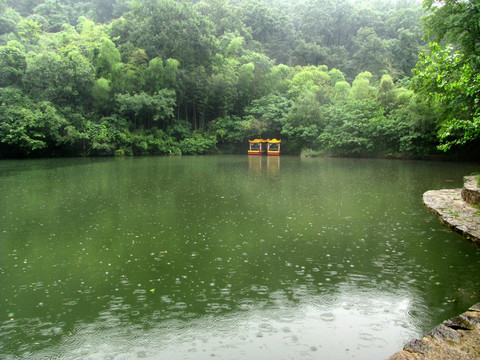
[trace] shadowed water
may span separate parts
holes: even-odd
[[[480,249],[441,224],[422,204],[422,194],[427,190],[462,186],[462,177],[478,170],[478,165],[465,164],[377,160],[276,158],[237,156],[212,156],[208,157],[32,160],[0,162],[0,359],[298,359],[383,359],[401,348],[406,341],[421,334],[480,300]]]

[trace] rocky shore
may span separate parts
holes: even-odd
[[[441,220],[455,231],[459,232],[469,239],[480,245],[480,191],[476,176],[464,177],[464,187],[461,189],[447,189],[427,191],[423,196],[424,203],[428,209],[438,214]]]
[[[459,316],[444,322],[422,338],[413,340],[406,344],[403,349],[391,356],[388,360],[459,360],[480,359],[480,303],[471,307],[464,313]],[[476,176],[464,177],[464,187],[460,189],[448,189],[427,191],[423,196],[424,203],[427,208],[437,214],[444,223],[480,246],[480,190],[478,181]]]
[[[444,322],[422,338],[413,340],[406,344],[403,349],[391,356],[388,360],[469,360],[480,359],[480,303],[471,307],[465,312],[459,316]]]

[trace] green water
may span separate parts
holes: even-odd
[[[208,157],[28,160],[0,162],[0,359],[385,359],[406,343],[480,300],[480,249],[441,224],[422,204],[422,193],[430,189],[461,187],[462,177],[478,170],[478,165],[466,164],[377,160],[276,158],[237,156],[212,156]]]

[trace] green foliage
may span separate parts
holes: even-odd
[[[438,44],[432,43],[428,52],[421,53],[419,62],[415,71],[416,76],[413,80],[413,88],[420,94],[426,97],[431,102],[436,102],[442,105],[439,121],[440,126],[439,135],[441,142],[439,148],[445,151],[456,145],[463,145],[480,137],[480,75],[474,69],[470,63],[464,61],[460,53],[450,48],[442,48]]]
[[[369,84],[372,77],[372,74],[369,72],[363,72],[358,75],[353,82],[352,87],[352,91],[353,97],[357,100],[367,100],[372,99],[375,97],[377,89]]]
[[[318,141],[321,147],[330,153],[341,155],[357,155],[365,156],[374,154],[374,140],[371,136],[375,129],[376,122],[373,119],[376,107],[374,103],[367,100],[360,102],[350,102],[342,106],[337,106],[328,110],[327,117],[327,124],[323,133],[318,136]]]
[[[165,126],[173,117],[173,113],[175,102],[175,92],[167,89],[163,89],[152,95],[150,95],[144,92],[132,95],[128,94],[117,94],[115,98],[119,106],[119,112],[128,117],[131,121],[135,123],[135,127],[151,128],[155,124],[156,126],[160,125]]]
[[[162,89],[165,85],[165,74],[163,60],[157,57],[149,61],[149,65],[145,71],[145,85],[148,93],[152,94]]]
[[[21,86],[22,82],[22,79],[27,67],[25,51],[24,47],[18,41],[11,41],[5,46],[0,46],[0,87],[15,86]]]
[[[428,14],[424,19],[426,33],[426,37],[431,39],[436,42],[440,42],[444,40],[449,43],[458,45],[461,49],[461,54],[467,58],[473,57],[478,57],[480,48],[478,41],[480,37],[480,28],[479,24],[480,14],[478,0],[453,1],[449,0],[424,0],[424,6]]]
[[[19,36],[23,42],[29,45],[37,45],[40,38],[41,33],[42,29],[42,26],[33,20],[22,19],[17,26],[17,31]]]
[[[378,90],[376,97],[377,99],[384,108],[388,108],[393,107],[396,101],[396,96],[394,84],[392,77],[389,75],[383,75]]]
[[[324,117],[324,110],[318,101],[317,94],[311,90],[306,90],[298,96],[292,107],[286,116],[284,124],[282,128],[281,135],[285,137],[287,143],[290,143],[287,148],[289,151],[298,152],[304,147],[314,147],[317,138],[323,130],[325,126]]]
[[[335,86],[338,82],[345,82],[345,78],[343,73],[339,70],[337,69],[333,69],[331,70],[330,70],[328,74],[329,74],[331,82],[331,86]]]
[[[475,24],[475,6],[472,1],[454,2],[442,1],[443,7],[436,8],[431,1],[425,1],[429,14],[425,23],[432,36],[453,42],[457,47],[434,47],[420,58],[411,89],[409,75],[422,44],[420,26],[421,7],[415,2],[404,2],[300,0],[296,2],[261,0],[204,0],[200,1],[154,0],[85,0],[81,2],[52,0],[0,0],[0,143],[12,154],[30,156],[66,155],[115,156],[162,154],[201,154],[239,149],[244,153],[248,139],[260,137],[282,137],[282,151],[296,153],[308,148],[310,153],[363,156],[425,157],[435,153],[438,131],[444,147],[471,142],[479,137],[478,110],[479,77],[478,36],[474,28],[471,37],[464,28]],[[451,27],[441,25],[439,15],[450,19]]]
[[[211,153],[216,150],[216,143],[217,141],[215,135],[206,135],[200,132],[194,132],[192,137],[189,137],[180,142],[179,147],[182,153],[188,155],[193,155],[198,154],[198,155]]]
[[[280,137],[282,128],[286,121],[286,117],[290,110],[293,104],[293,101],[282,95],[277,93],[272,93],[252,102],[251,106],[245,109],[246,115],[256,120],[259,124],[261,131],[256,134],[257,137],[276,138]]]
[[[353,57],[358,61],[361,69],[365,69],[371,72],[377,73],[384,68],[384,64],[388,57],[386,42],[378,36],[374,28],[368,27],[363,27],[357,30],[357,35],[354,41],[357,49]]]
[[[51,154],[63,141],[62,133],[67,123],[65,119],[50,102],[45,102],[35,103],[23,96],[18,89],[12,88],[3,88],[0,93],[2,101],[0,108],[0,117],[2,121],[0,124],[0,138],[2,142],[10,146],[16,151],[20,153],[31,154]]]
[[[186,66],[205,64],[213,53],[215,44],[211,35],[211,23],[207,21],[196,12],[190,4],[186,3],[181,4],[173,0],[144,0],[135,3],[131,11],[125,14],[123,18],[113,22],[112,35],[119,38],[120,43],[126,43],[130,42],[137,47],[144,49],[150,58],[156,57],[177,59]]]
[[[258,136],[251,128],[251,121],[245,120],[235,116],[227,116],[218,118],[210,124],[209,132],[214,133],[217,139],[217,143],[224,144],[234,145],[238,145],[243,144],[253,137],[257,138]]]
[[[24,85],[27,93],[32,99],[36,99],[53,102],[58,105],[78,104],[81,102],[89,104],[90,100],[91,88],[93,86],[94,76],[92,66],[86,58],[78,52],[74,51],[64,56],[51,52],[44,51],[32,56],[27,57],[27,68],[23,80]]]
[[[97,71],[100,76],[110,80],[112,79],[112,72],[116,65],[120,62],[121,58],[120,53],[113,42],[108,38],[105,37],[101,39],[101,44],[98,50],[97,63],[96,65]]]
[[[412,84],[415,91],[430,101],[441,104],[441,110],[438,119],[440,144],[439,149],[446,151],[455,146],[461,146],[471,143],[480,138],[480,46],[478,40],[480,36],[480,14],[478,2],[470,0],[464,1],[442,1],[424,0],[424,6],[428,13],[424,20],[425,24],[426,36],[435,42],[431,43],[429,50],[421,53]],[[440,45],[436,42],[446,42],[446,45]]]
[[[110,81],[104,78],[98,78],[95,82],[92,88],[92,94],[94,101],[95,106],[101,111],[104,110],[108,110],[111,106],[111,91]]]
[[[70,23],[67,14],[67,10],[64,4],[62,4],[60,0],[46,0],[45,2],[38,5],[34,10],[34,14],[41,16],[46,21],[42,24],[44,29],[49,32],[57,32],[61,31],[62,25]]]
[[[348,101],[352,98],[352,94],[351,87],[349,83],[345,81],[340,81],[335,83],[334,94],[334,101],[338,103],[339,102],[344,102]]]

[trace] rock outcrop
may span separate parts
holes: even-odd
[[[415,339],[406,344],[403,349],[391,356],[388,360],[467,360],[480,359],[480,303],[473,306],[467,311],[459,316],[446,321],[427,334],[421,339]]]
[[[480,245],[480,190],[476,176],[472,177],[464,177],[465,185],[463,189],[453,189],[431,190],[424,193],[423,200],[428,209],[438,214],[442,221],[454,230],[462,234],[466,237]]]
[[[391,356],[388,360],[461,360],[480,359],[480,303],[473,306],[464,313],[457,317],[444,322],[422,338],[413,340],[406,344],[403,349]],[[436,213],[445,224],[480,246],[480,191],[477,176],[464,177],[464,187],[460,189],[447,189],[426,191],[423,196],[424,203],[428,209]]]

